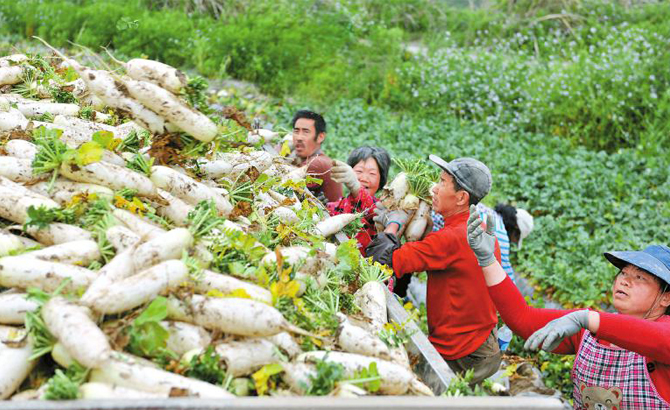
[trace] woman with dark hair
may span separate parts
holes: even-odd
[[[468,225],[468,241],[483,271],[489,294],[502,318],[512,331],[526,340],[524,347],[530,350],[541,349],[559,354],[576,354],[572,372],[574,408],[579,409],[670,409],[670,288],[670,247],[652,244],[641,251],[614,251],[603,254],[619,270],[612,285],[613,305],[617,313],[598,312],[591,310],[559,310],[531,308],[494,257],[495,237],[491,228],[484,230],[479,212],[472,206]]]
[[[365,248],[370,242],[376,231],[373,219],[377,200],[375,196],[379,189],[385,186],[391,161],[388,152],[382,148],[367,146],[362,146],[352,151],[346,163],[339,161],[331,168],[331,175],[333,180],[342,184],[348,188],[350,194],[335,202],[329,202],[327,206],[329,213],[333,215],[344,213],[352,213],[365,212],[363,219],[363,227],[356,236],[361,253],[365,256]]]

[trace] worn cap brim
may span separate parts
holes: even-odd
[[[603,253],[608,261],[618,268],[623,269],[626,265],[630,264],[642,269],[656,276],[670,284],[670,269],[661,261],[648,253],[641,251],[615,251]]]

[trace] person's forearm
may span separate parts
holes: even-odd
[[[588,324],[588,329],[591,333],[595,335],[598,331],[600,327],[600,316],[598,312],[593,311],[589,311]]]
[[[397,235],[398,232],[400,227],[398,223],[394,222],[390,222],[392,223],[389,223],[384,231],[386,233]]]
[[[484,273],[486,283],[488,287],[494,286],[502,282],[507,276],[507,275],[497,260],[494,263],[486,267],[483,267],[482,269]]]

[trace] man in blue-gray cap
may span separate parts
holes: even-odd
[[[470,204],[476,204],[487,195],[491,188],[492,180],[490,170],[481,162],[472,158],[460,158],[449,162],[430,154],[429,159],[443,170],[440,181],[432,190],[432,209],[444,217],[444,227],[436,232],[429,233],[421,241],[405,243],[401,246],[396,234],[407,221],[408,215],[402,210],[393,211],[377,208],[375,221],[385,227],[384,232],[379,233],[366,249],[366,254],[376,261],[387,265],[393,269],[395,278],[401,281],[411,273],[424,271],[428,272],[427,293],[427,316],[429,331],[429,339],[454,372],[462,373],[470,369],[474,371],[473,383],[479,382],[497,371],[500,365],[501,357],[496,334],[497,314],[486,287],[481,268],[468,245],[466,231]],[[500,260],[500,251],[496,241],[495,246],[496,257]]]
[[[490,295],[503,320],[516,335],[527,339],[523,347],[530,350],[542,349],[558,354],[576,355],[572,372],[574,408],[670,409],[670,297],[670,248],[663,245],[651,245],[640,251],[615,251],[605,253],[605,257],[619,269],[612,286],[613,305],[617,313],[598,312],[591,310],[573,310],[541,309],[530,307],[494,257],[495,236],[492,230],[483,228],[480,214],[472,207],[468,227],[468,241],[483,271]]]

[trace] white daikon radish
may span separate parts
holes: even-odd
[[[282,332],[275,335],[267,337],[265,338],[282,350],[291,358],[292,358],[303,352],[300,346],[288,332]]]
[[[336,313],[340,323],[338,328],[337,341],[341,348],[346,352],[359,354],[367,356],[371,356],[389,360],[391,359],[389,348],[380,338],[361,328],[350,323],[347,317],[341,313]]]
[[[110,189],[101,185],[86,183],[76,182],[63,178],[57,178],[54,182],[51,192],[49,192],[49,186],[50,182],[39,182],[30,186],[30,190],[45,196],[49,196],[57,202],[62,205],[66,204],[72,201],[73,197],[79,195],[94,194],[98,197],[111,199],[115,193]]]
[[[33,172],[32,163],[32,159],[25,159],[8,156],[0,156],[0,175],[9,179],[15,182],[24,183],[35,183],[48,177],[48,174],[35,175]]]
[[[231,203],[224,197],[215,193],[212,189],[201,183],[177,171],[167,167],[161,166],[154,166],[152,169],[151,179],[157,187],[165,190],[192,205],[197,205],[199,202],[213,199],[216,207],[221,215],[227,215],[232,211],[233,207]]]
[[[35,144],[24,140],[14,139],[16,140],[9,140],[4,146],[5,152],[12,157],[33,160],[37,153],[38,149]]]
[[[24,257],[34,258],[46,261],[68,264],[74,264],[82,266],[87,266],[92,262],[99,259],[101,256],[97,242],[90,240],[76,240],[72,241],[43,248],[43,249],[32,251],[20,255]]]
[[[58,204],[49,198],[30,191],[22,185],[15,183],[4,177],[0,176],[0,217],[14,222],[24,224],[27,220],[27,210],[31,205],[38,209],[41,205],[47,208],[57,208]]]
[[[14,54],[6,56],[0,57],[0,67],[9,67],[28,60],[28,57],[24,54],[16,53],[18,54]]]
[[[71,356],[64,345],[60,342],[56,342],[53,346],[51,352],[50,352],[52,357],[56,363],[65,368],[67,368],[75,363],[75,359]]]
[[[366,283],[355,293],[354,298],[356,304],[361,310],[362,315],[370,320],[369,329],[373,334],[377,334],[382,330],[388,319],[386,304],[386,296],[383,283],[375,281],[371,281]]]
[[[9,110],[5,111],[0,110],[0,131],[8,131],[16,128],[25,129],[30,121],[18,110],[14,108],[9,108]]]
[[[131,363],[117,359],[113,359],[104,366],[91,372],[89,381],[108,383],[114,385],[148,392],[169,394],[174,390],[185,392],[189,395],[201,398],[234,398],[235,396],[220,387],[198,380],[182,376],[163,370],[136,363]]]
[[[405,197],[409,191],[409,183],[407,179],[407,175],[403,172],[400,172],[394,179],[389,186],[389,189],[394,200],[399,201]]]
[[[101,185],[116,190],[127,188],[136,190],[138,195],[148,197],[156,197],[156,188],[150,179],[143,175],[121,166],[106,162],[95,162],[81,167],[72,163],[64,162],[60,168],[62,175],[74,181]]]
[[[204,172],[209,178],[219,178],[228,175],[233,169],[233,165],[223,159],[211,161],[203,159],[198,160],[198,168]]]
[[[96,275],[93,271],[81,267],[54,262],[49,262],[22,256],[9,256],[0,258],[0,286],[26,289],[30,287],[36,287],[48,292],[53,292],[67,278],[71,279],[64,288],[68,291],[75,291],[81,288],[85,289],[92,282]]]
[[[265,129],[256,129],[248,132],[247,141],[252,144],[256,144],[260,142],[268,143],[273,141],[274,139],[279,137],[280,134],[281,133]]]
[[[19,84],[23,81],[22,76],[23,72],[23,68],[20,66],[10,66],[6,67],[0,67],[0,86],[9,85]]]
[[[194,325],[189,323],[177,321],[162,321],[160,325],[169,332],[166,348],[181,356],[187,352],[196,349],[204,349],[211,344],[211,337],[207,331],[202,327]]]
[[[160,294],[169,289],[175,288],[187,280],[188,276],[188,268],[181,260],[169,260],[126,278],[116,281],[101,291],[99,296],[93,300],[87,300],[89,306],[99,313],[108,314],[120,313],[132,309],[150,301]]]
[[[248,339],[221,343],[215,346],[215,351],[225,363],[227,372],[235,377],[248,375],[265,365],[278,362],[281,360],[277,352],[275,345],[269,341],[261,338]]]
[[[413,216],[411,222],[407,226],[404,233],[406,240],[411,242],[421,240],[428,224],[428,218],[430,218],[430,205],[424,201],[420,201],[418,209]]]
[[[97,368],[104,364],[110,358],[111,348],[106,336],[91,318],[91,313],[88,308],[71,303],[61,297],[52,297],[42,308],[41,314],[48,329],[65,348],[68,353],[79,363],[88,368]]]
[[[125,227],[120,225],[114,225],[107,229],[105,233],[106,237],[115,249],[119,252],[123,251],[129,248],[134,248],[141,242],[141,238],[136,233]]]
[[[3,232],[0,232],[0,256],[7,256],[11,252],[24,248],[23,242],[15,235]]]
[[[132,249],[128,249],[120,251],[106,264],[98,271],[98,275],[93,281],[86,291],[82,296],[81,301],[85,306],[90,306],[106,292],[107,288],[116,282],[133,275],[134,273],[132,259]]]
[[[136,58],[128,61],[124,66],[127,75],[135,80],[142,81],[147,81],[157,85],[175,94],[179,94],[183,87],[187,86],[187,77],[181,71],[161,62],[144,59]]]
[[[128,387],[123,387],[108,383],[91,382],[82,384],[79,388],[80,398],[86,400],[96,400],[105,399],[109,400],[130,399],[153,399],[162,398],[166,399],[170,397],[168,392],[155,393],[138,390]]]
[[[313,336],[307,332],[289,323],[277,309],[266,304],[248,299],[236,298],[214,298],[195,295],[182,301],[170,297],[168,305],[168,318],[184,321],[200,325],[206,328],[240,336],[257,337],[271,336],[284,331]]]
[[[59,223],[50,223],[47,227],[40,229],[34,226],[28,226],[25,231],[43,245],[46,246],[61,244],[76,240],[89,240],[93,239],[90,232],[74,225]]]
[[[40,101],[27,101],[23,102],[17,103],[17,108],[25,117],[30,118],[39,117],[45,114],[57,115],[74,116],[78,115],[80,108],[77,104],[71,104]]]
[[[317,224],[315,228],[316,233],[325,237],[328,237],[339,232],[350,223],[362,216],[359,214],[348,214],[346,213],[333,216],[322,221]]]
[[[23,293],[2,293],[0,296],[0,324],[11,325],[22,325],[25,321],[25,314],[36,310],[38,306],[35,302],[26,299],[27,294]]]
[[[211,290],[217,290],[225,295],[231,294],[239,289],[244,290],[252,299],[269,304],[272,303],[272,296],[269,290],[253,284],[240,280],[228,275],[218,273],[204,269],[201,274],[201,276],[195,284],[194,290],[199,293],[206,293]]]
[[[114,209],[113,212],[114,217],[116,218],[132,231],[139,235],[144,240],[150,240],[168,231],[128,211],[120,209]]]
[[[273,210],[273,214],[279,218],[282,223],[291,225],[294,224],[299,224],[300,220],[294,211],[289,208],[281,206]]]
[[[398,365],[378,358],[349,353],[330,351],[314,351],[301,354],[296,360],[302,362],[312,363],[318,360],[324,360],[340,364],[344,367],[346,377],[353,378],[362,371],[369,368],[371,363],[375,362],[377,366],[377,370],[380,376],[380,384],[379,393],[393,395],[401,395],[406,393],[409,389],[412,382],[416,377],[410,370]]]
[[[117,128],[109,125],[93,122],[83,119],[71,116],[57,115],[54,119],[53,124],[60,125],[79,129],[91,135],[92,136],[95,132],[102,131],[107,131],[116,134]],[[119,138],[115,134],[114,137]]]
[[[32,347],[28,341],[18,347],[14,347],[8,343],[0,341],[0,363],[2,363],[2,371],[0,371],[0,400],[10,397],[15,390],[19,387],[37,363],[28,359],[32,354]],[[12,333],[16,334],[20,333],[20,329],[0,326],[0,340],[9,340]]]
[[[176,226],[185,226],[188,224],[187,219],[189,213],[193,211],[194,207],[177,197],[162,189],[158,189],[158,194],[164,200],[160,202],[157,202],[153,204],[156,209],[156,211],[159,215],[167,218],[173,222]]]
[[[172,93],[155,84],[144,81],[128,80],[123,82],[131,96],[138,101],[171,123],[200,141],[208,142],[215,138],[218,132],[216,124],[206,116],[187,105]]]
[[[135,248],[133,255],[133,263],[136,272],[150,267],[160,262],[172,259],[177,259],[181,258],[183,252],[189,248],[193,243],[194,239],[190,231],[185,228],[176,228],[145,242]]]

